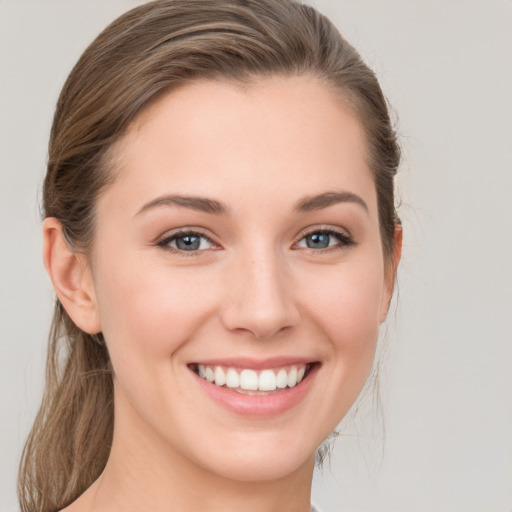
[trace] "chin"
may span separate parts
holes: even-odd
[[[216,464],[211,464],[204,468],[226,479],[242,482],[263,482],[278,481],[287,477],[309,465],[312,471],[314,464],[316,450],[311,453],[293,452],[284,446],[277,450],[259,450],[255,453],[253,452],[246,456],[242,453],[235,454],[227,459],[216,461]]]
[[[255,482],[278,481],[306,468],[310,467],[307,473],[312,472],[314,466],[316,451],[328,434],[324,436],[307,429],[300,432],[298,428],[288,429],[267,429],[256,432],[237,432],[233,431],[221,433],[217,437],[213,431],[208,443],[200,443],[194,447],[194,455],[188,453],[188,458],[193,460],[205,470],[212,474],[231,480],[242,482]]]

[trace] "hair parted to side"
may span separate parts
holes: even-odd
[[[43,191],[43,216],[57,218],[62,224],[65,239],[72,249],[86,254],[94,237],[95,203],[103,189],[116,178],[109,158],[109,150],[139,113],[162,92],[198,79],[221,79],[244,82],[270,75],[311,75],[324,82],[352,107],[367,134],[368,162],[374,176],[378,200],[380,228],[384,257],[391,258],[397,218],[394,205],[394,178],[400,161],[400,153],[383,94],[375,76],[329,20],[311,7],[289,0],[157,0],[132,9],[110,24],[84,52],[67,79],[58,101],[50,137],[48,166]],[[98,478],[107,462],[113,433],[113,386],[110,360],[102,335],[90,335],[77,328],[57,299],[49,341],[45,392],[42,404],[24,450],[19,477],[19,498],[22,511],[43,512],[56,511],[70,504]]]

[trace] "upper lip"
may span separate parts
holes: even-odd
[[[217,358],[196,360],[188,364],[194,365],[201,364],[207,366],[220,366],[236,368],[244,368],[257,370],[275,368],[294,365],[303,365],[318,362],[315,358],[279,356],[270,358],[258,359],[244,357],[228,358]]]

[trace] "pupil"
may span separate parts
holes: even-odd
[[[200,243],[200,237],[193,235],[186,235],[176,239],[176,244],[178,249],[187,251],[199,249]]]
[[[308,236],[306,240],[306,245],[307,243],[308,248],[328,248],[330,239],[329,235],[320,233],[316,233]]]

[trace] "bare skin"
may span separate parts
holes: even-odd
[[[373,361],[380,324],[386,316],[400,254],[401,231],[396,230],[396,249],[389,266],[384,260],[380,236],[375,185],[366,161],[365,139],[360,124],[338,98],[316,79],[305,76],[265,78],[245,87],[229,83],[199,81],[165,95],[138,117],[114,149],[115,180],[98,199],[95,239],[89,260],[66,249],[57,219],[44,221],[45,262],[59,297],[77,325],[89,333],[104,332],[115,374],[115,424],[113,448],[103,475],[65,512],[198,511],[309,512],[315,451],[348,411],[364,384]],[[216,398],[215,385],[197,375],[197,364],[219,361],[236,366],[234,356],[250,367],[278,360],[311,362],[296,401],[279,405],[280,410],[260,409],[227,407]]]

